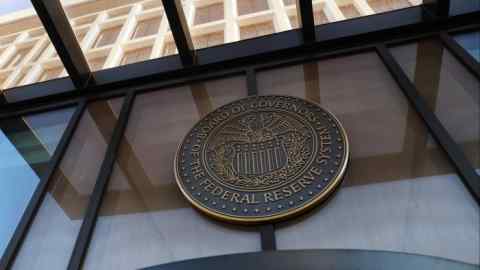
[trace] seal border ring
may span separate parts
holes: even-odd
[[[276,214],[266,215],[259,217],[251,217],[239,216],[223,213],[200,204],[186,191],[179,175],[178,159],[180,151],[184,143],[188,136],[199,122],[203,121],[211,112],[207,114],[195,123],[193,127],[189,130],[180,142],[177,148],[174,159],[174,174],[175,180],[181,192],[188,202],[193,205],[196,209],[210,217],[217,220],[229,223],[245,225],[256,225],[264,223],[270,223],[282,221],[298,216],[312,209],[323,202],[331,196],[342,183],[350,157],[350,147],[347,133],[339,120],[330,110],[326,109],[316,102],[304,99],[299,97],[287,95],[260,95],[256,97],[281,97],[294,98],[316,106],[328,113],[330,117],[334,120],[344,141],[343,153],[344,153],[340,167],[336,174],[331,179],[326,187],[312,198],[304,203],[289,209],[284,212]],[[253,97],[245,97],[225,104],[212,111],[212,112],[236,102],[240,100]]]

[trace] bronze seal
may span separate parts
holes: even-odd
[[[334,115],[315,104],[298,98],[286,96],[259,96],[246,98],[225,105],[210,113],[195,125],[180,144],[174,163],[175,176],[182,193],[196,208],[213,217],[221,220],[246,224],[252,224],[283,219],[299,214],[326,199],[340,183],[345,172],[349,156],[348,141],[345,131]]]

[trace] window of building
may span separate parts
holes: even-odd
[[[20,64],[25,58],[32,48],[31,46],[29,47],[21,48],[16,50],[15,54],[13,54],[4,66],[4,68],[11,68],[16,66]]]
[[[66,269],[74,244],[83,221],[87,206],[95,184],[98,174],[101,165],[117,119],[123,99],[118,98],[110,101],[98,101],[89,104],[81,119],[64,156],[59,166],[54,173],[42,202],[23,243],[19,250],[13,265],[12,269]]]
[[[56,68],[52,68],[44,70],[39,78],[38,82],[42,81],[45,81],[54,79],[59,77],[64,70],[64,68],[62,67],[54,67]]]
[[[276,225],[276,237],[278,249],[352,249],[385,250],[436,256],[478,264],[480,221],[479,208],[456,174],[444,152],[434,141],[416,111],[410,104],[375,52],[369,52],[265,71],[257,73],[259,95],[274,94],[298,96],[318,103],[335,114],[341,121],[349,136],[351,159],[342,186],[333,199],[324,206],[313,211],[307,217]],[[463,123],[460,117],[456,122]],[[448,106],[449,110],[456,107]]]
[[[267,0],[237,0],[238,15],[242,15],[259,12],[261,11],[268,10],[269,8]]]
[[[3,254],[21,219],[22,215],[27,207],[32,196],[40,181],[45,174],[51,158],[73,113],[73,108],[66,109],[21,117],[18,117],[0,120],[0,156],[3,160],[0,163],[0,173],[1,177],[0,186],[0,220],[2,220],[0,227],[0,256]]]
[[[227,103],[246,96],[246,83],[244,77],[234,77],[146,93],[137,96],[129,120],[125,135],[120,145],[118,157],[102,203],[100,211],[83,269],[115,269],[120,270],[135,269],[185,259],[233,253],[260,251],[260,238],[258,232],[240,227],[213,222],[193,209],[184,199],[177,188],[172,171],[173,160],[178,144],[195,122],[212,110]]]
[[[214,46],[219,45],[224,43],[224,35],[223,31],[221,32],[206,34],[201,36],[193,37],[194,48],[196,49],[200,49]]]
[[[435,114],[453,138],[460,146],[469,160],[480,173],[480,82],[462,65],[458,61],[437,39],[425,39],[417,42],[392,48],[392,53],[416,87],[419,93],[426,101],[428,106]]]
[[[113,10],[108,12],[109,17],[111,18],[123,16],[128,15],[129,11],[130,11],[130,7],[128,5],[127,7],[119,8]]]
[[[340,9],[344,16],[348,19],[358,17],[362,15],[358,12],[358,11],[356,7],[352,4],[348,4],[348,5],[339,6]]]
[[[141,37],[153,35],[158,33],[159,28],[161,20],[161,17],[157,17],[149,19],[140,21],[137,25],[133,34],[133,38],[139,38]]]
[[[121,65],[124,65],[132,63],[144,61],[149,59],[152,49],[152,47],[148,47],[146,48],[138,49],[126,52],[123,57],[121,61]]]
[[[224,10],[223,3],[218,3],[214,4],[202,7],[198,7],[195,12],[195,16],[194,23],[196,25],[210,22],[215,21],[222,20],[224,16]]]
[[[176,46],[174,42],[168,42],[164,45],[163,54],[161,55],[166,56],[177,54],[177,50]]]
[[[329,21],[323,9],[321,10],[314,10],[314,21],[315,25],[325,24],[329,22]]]
[[[266,23],[252,24],[254,25],[242,26],[240,29],[240,37],[243,41],[243,39],[248,39],[260,36],[267,35],[274,33],[274,26],[272,22],[264,22]]]
[[[454,38],[469,54],[479,62],[480,62],[480,31],[475,32],[465,33],[464,33],[456,35]]]
[[[373,10],[377,13],[385,12],[398,9],[406,8],[412,6],[408,0],[368,0],[368,3]]]
[[[292,5],[296,4],[296,0],[283,0],[283,2],[285,6]]]
[[[121,29],[121,26],[111,28],[102,30],[99,34],[94,44],[95,49],[96,48],[112,44],[115,42]]]
[[[78,42],[81,43],[85,37],[87,33],[86,31],[75,31],[75,35]]]
[[[107,58],[107,56],[102,56],[104,57],[97,57],[92,59],[88,59],[88,63],[91,70],[94,71],[101,70],[103,67]]]

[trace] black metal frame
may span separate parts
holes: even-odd
[[[67,71],[72,77],[23,87],[9,91],[37,90],[49,85],[59,89],[68,85],[68,80],[73,79],[72,90],[82,89],[82,91],[69,91],[63,93],[0,105],[0,119],[51,110],[79,104],[52,159],[48,175],[43,179],[22,218],[17,230],[0,262],[0,269],[6,269],[12,264],[45,193],[52,174],[60,161],[88,102],[120,96],[126,96],[114,133],[109,143],[91,199],[68,266],[69,270],[81,269],[94,229],[99,210],[116,158],[119,146],[127,125],[129,115],[137,94],[165,89],[180,85],[241,74],[246,75],[247,95],[258,95],[256,75],[258,71],[368,51],[376,51],[383,62],[436,140],[447,155],[474,199],[480,204],[480,179],[458,145],[418,94],[417,90],[386,47],[401,42],[413,41],[427,37],[436,37],[479,79],[479,65],[448,33],[480,28],[480,11],[447,19],[442,12],[425,18],[424,13],[429,6],[412,8],[315,27],[312,16],[308,13],[311,8],[311,1],[297,0],[304,28],[217,47],[194,51],[188,31],[181,23],[181,5],[176,1],[163,0],[172,29],[180,55],[145,62],[93,73],[95,81],[71,74],[81,74],[82,66]],[[262,250],[276,250],[275,224],[267,224],[259,227]],[[60,39],[55,46],[63,62],[71,61],[72,51]],[[52,40],[57,39],[55,32],[66,31],[56,27],[52,20],[46,28]],[[433,4],[445,7],[449,1],[437,0]],[[37,1],[48,6],[49,0]],[[233,50],[239,55],[231,56]],[[49,16],[47,12],[39,17]]]

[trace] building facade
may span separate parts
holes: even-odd
[[[308,269],[369,269],[383,263],[390,270],[399,265],[451,269],[476,269],[480,264],[480,63],[479,1],[369,0],[311,0],[313,39],[307,41],[308,20],[302,5],[292,0],[182,0],[183,30],[191,43],[194,61],[186,65],[184,45],[178,38],[178,24],[171,26],[172,13],[157,0],[100,0],[63,2],[63,8],[79,48],[92,72],[84,87],[77,87],[68,44],[52,32],[66,27],[45,23],[45,14],[38,8],[0,17],[0,87],[3,97],[0,107],[0,269],[187,269],[237,267],[257,269],[283,269],[304,267]],[[287,221],[251,226],[232,225],[213,220],[194,210],[182,196],[175,182],[173,162],[179,143],[195,123],[212,111],[232,101],[254,95],[288,95],[314,102],[334,113],[342,123],[350,139],[350,163],[340,188],[327,202],[306,214]]]

